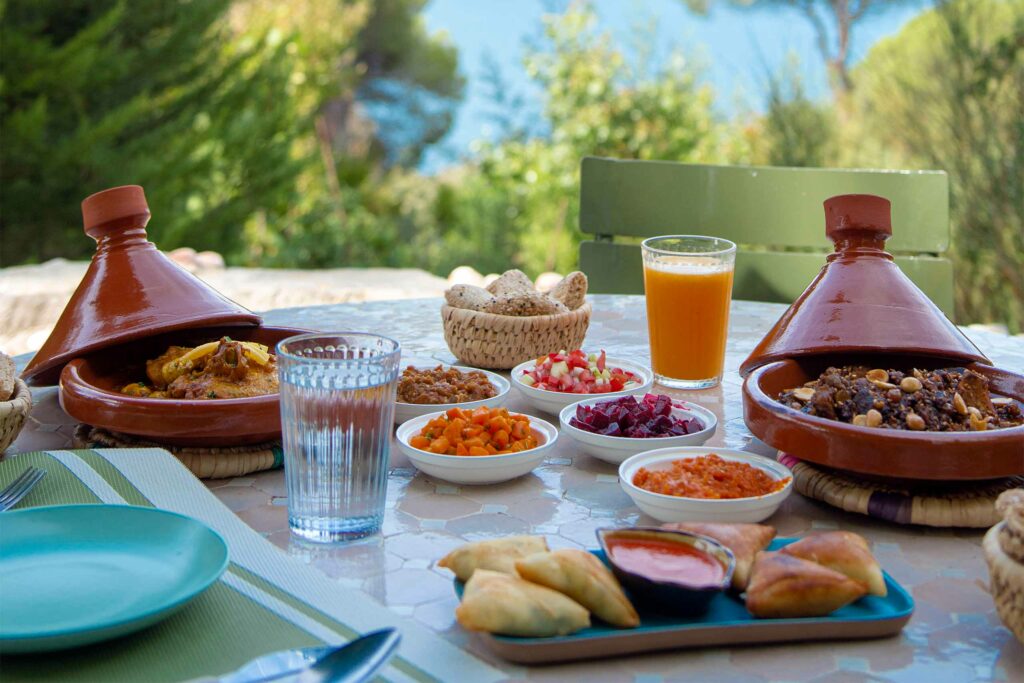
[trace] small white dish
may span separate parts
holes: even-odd
[[[617,437],[589,432],[571,425],[570,420],[575,416],[578,406],[585,405],[589,406],[609,399],[604,394],[573,403],[563,408],[559,415],[562,433],[576,441],[584,452],[598,459],[616,465],[620,464],[633,455],[650,450],[655,447],[664,448],[686,446],[700,446],[713,436],[717,427],[717,417],[712,411],[690,402],[674,400],[674,404],[681,403],[684,407],[680,408],[673,405],[672,416],[681,420],[695,419],[704,426],[700,431],[682,436],[643,438]],[[634,393],[639,401],[648,392]]]
[[[646,393],[654,383],[653,373],[649,368],[631,361],[608,357],[606,361],[606,368],[620,368],[631,372],[638,377],[638,384],[627,388],[621,391],[598,394],[583,394],[545,390],[526,385],[520,379],[525,370],[535,368],[536,358],[520,364],[511,370],[510,375],[512,384],[534,408],[552,414],[559,414],[562,409],[585,398],[614,398],[636,393]]]
[[[435,454],[412,447],[409,442],[412,437],[418,434],[427,423],[444,412],[435,412],[417,417],[402,424],[398,429],[396,435],[400,448],[416,468],[428,475],[454,484],[493,484],[507,481],[527,474],[540,464],[553,447],[558,437],[558,431],[555,426],[543,420],[529,416],[530,426],[539,443],[536,448],[516,453],[485,456],[459,456]]]
[[[496,396],[486,399],[466,402],[445,404],[413,404],[395,401],[394,424],[400,424],[417,417],[432,413],[443,412],[456,407],[466,409],[471,409],[482,406],[495,407],[502,407],[507,400],[510,389],[510,381],[495,373],[470,367],[452,366],[436,362],[432,364],[420,363],[403,364],[402,371],[409,366],[419,369],[432,369],[440,365],[446,369],[453,368],[462,372],[476,371],[481,372],[488,378],[497,391]]]
[[[624,461],[619,468],[620,486],[644,513],[662,522],[706,522],[755,523],[763,521],[772,515],[792,492],[793,484],[792,472],[785,466],[771,459],[734,449],[701,447],[678,447],[653,450],[637,454]],[[723,459],[746,463],[759,468],[778,481],[789,476],[789,481],[781,490],[762,496],[734,499],[708,499],[688,498],[655,493],[639,488],[633,484],[634,475],[642,467],[652,470],[668,470],[674,460],[694,458],[715,453]]]

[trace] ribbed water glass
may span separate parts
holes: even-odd
[[[296,535],[319,543],[357,539],[378,532],[383,518],[395,393],[400,359],[400,345],[394,340],[370,333],[312,333],[286,339],[277,344],[285,473],[288,495],[289,526]]]

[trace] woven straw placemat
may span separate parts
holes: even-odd
[[[841,509],[901,524],[913,524],[944,528],[955,527],[986,528],[1000,521],[1002,516],[995,510],[995,502],[1000,493],[1008,489],[1024,486],[1024,476],[977,482],[922,482],[919,487],[896,485],[857,477],[855,474],[826,469],[807,463],[782,452],[777,459],[793,471],[795,489],[803,495]]]
[[[241,476],[252,473],[281,467],[283,460],[283,452],[279,441],[240,447],[207,448],[166,445],[80,423],[74,432],[75,448],[134,448],[157,447],[169,451],[199,479],[215,479]]]

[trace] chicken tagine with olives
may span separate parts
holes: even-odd
[[[209,342],[195,347],[171,346],[160,356],[146,362],[147,382],[135,382],[127,384],[120,391],[126,395],[149,398],[184,399],[222,399],[250,397],[278,393],[278,383],[276,357],[265,345],[223,337],[218,341]]]

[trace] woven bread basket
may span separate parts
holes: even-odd
[[[984,537],[983,546],[990,576],[990,591],[996,606],[997,613],[1005,626],[1013,633],[1017,640],[1024,644],[1024,565],[1016,562],[1003,551],[999,542],[999,532],[1006,522],[1001,522],[989,530]]]
[[[568,312],[551,315],[523,317],[501,315],[444,306],[441,311],[446,343],[453,354],[461,361],[471,366],[492,369],[509,369],[526,360],[563,349],[570,350],[581,348],[589,324],[592,308],[588,301],[579,308]]]
[[[991,528],[984,538],[983,547],[990,574],[990,591],[1001,620],[1020,642],[1024,645],[1024,556],[1021,551],[1024,546],[1024,489],[1014,489],[1002,494],[996,505],[997,509],[1004,515],[1005,519]]]
[[[32,402],[30,390],[24,381],[18,379],[15,383],[14,393],[8,401],[0,402],[0,455],[16,440],[31,410]]]

